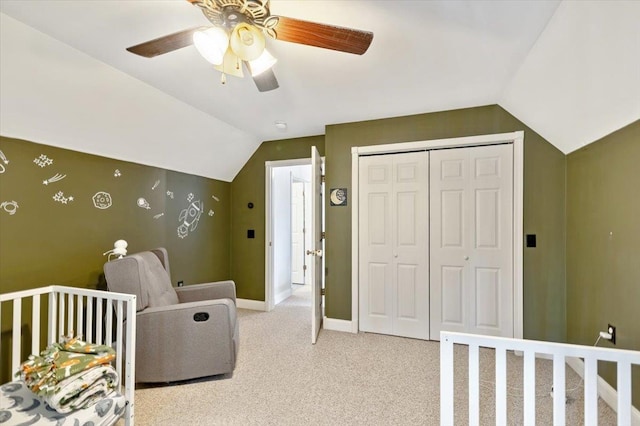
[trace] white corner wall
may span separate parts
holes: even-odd
[[[153,166],[230,182],[259,145],[259,141],[251,135],[227,124],[147,85],[0,12],[0,135]]]

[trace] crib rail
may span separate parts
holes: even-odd
[[[506,355],[507,351],[517,351],[523,353],[524,407],[524,425],[535,425],[536,411],[535,378],[535,354],[551,356],[553,360],[553,425],[565,425],[565,364],[568,357],[584,358],[584,417],[586,426],[597,426],[598,412],[597,369],[598,361],[609,361],[617,364],[617,403],[615,407],[619,425],[631,425],[633,408],[631,404],[631,365],[640,365],[640,352],[634,351],[526,340],[486,336],[449,332],[441,332],[440,341],[441,382],[440,397],[441,425],[453,425],[454,411],[454,344],[467,345],[469,353],[468,395],[469,401],[469,425],[479,425],[479,347],[495,348],[495,410],[496,424],[507,424],[507,410]]]
[[[38,354],[48,345],[67,335],[81,336],[83,340],[93,343],[112,346],[116,352],[114,366],[120,378],[121,393],[127,398],[128,403],[125,416],[127,426],[133,424],[134,402],[136,295],[52,285],[51,286],[5,294],[0,294],[0,321],[2,309],[12,309],[10,365],[12,375],[18,370],[21,362],[27,359],[30,354]],[[22,330],[29,330],[31,334],[30,350],[24,354]],[[47,330],[40,330],[44,324]]]

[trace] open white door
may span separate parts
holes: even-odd
[[[312,245],[306,254],[311,255],[311,278],[312,300],[312,344],[316,343],[318,335],[322,322],[323,315],[322,302],[322,238],[321,234],[322,230],[322,193],[321,195],[322,182],[321,159],[317,149],[314,145],[311,149],[312,172],[311,179],[311,202],[312,212],[311,225]]]

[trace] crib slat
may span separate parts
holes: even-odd
[[[122,350],[123,342],[122,344],[123,334],[123,326],[122,328],[123,320],[123,301],[117,301],[116,318],[116,322],[119,326],[117,327],[116,344],[116,370],[119,377],[122,377]]]
[[[102,316],[103,308],[103,299],[99,296],[96,300],[96,344],[103,344],[103,337],[102,339],[103,333],[103,314]]]
[[[470,345],[469,348],[469,409],[469,425],[479,425],[479,347],[476,345]]]
[[[59,298],[58,327],[57,332],[55,336],[55,341],[58,342],[63,334],[64,336],[65,322],[65,298],[63,293],[59,293]]]
[[[13,319],[12,342],[11,374],[12,377],[17,372],[21,361],[21,334],[22,312],[22,298],[13,299]]]
[[[86,305],[86,339],[88,342],[92,342],[93,336],[93,307],[94,301],[92,296],[87,296]]]
[[[72,337],[70,336],[75,336],[74,323],[74,295],[70,293],[67,296],[68,301],[67,322],[67,330],[66,335]]]
[[[531,351],[526,351],[524,354],[524,417],[524,426],[535,426],[536,399],[535,401],[536,394],[535,387],[535,352]]]
[[[617,390],[618,394],[617,405],[617,410],[618,424],[619,426],[631,424],[631,366],[629,362],[619,361],[617,367]]]
[[[496,404],[496,425],[502,425],[507,424],[506,407],[507,409],[506,380],[506,349],[503,347],[497,347],[495,350],[495,362]]]
[[[55,339],[56,330],[57,324],[56,326],[57,310],[57,294],[54,292],[49,293],[48,318],[48,337],[47,342],[50,346],[50,344],[54,343]]]
[[[105,344],[111,347],[113,336],[113,310],[112,301],[108,301],[106,305],[106,310],[105,314],[106,318],[105,339]]]
[[[40,351],[40,295],[33,295],[32,302],[32,321],[31,325],[32,329],[32,335],[31,354],[37,355]]]
[[[597,382],[597,359],[591,356],[584,358],[584,412],[585,426],[596,426],[598,421],[598,405]]]
[[[453,396],[454,370],[454,363],[453,342],[446,338],[441,338],[440,347],[440,361],[441,365],[440,382],[440,422],[441,426],[452,426],[454,421],[454,400]]]
[[[565,407],[566,403],[565,378],[565,359],[564,355],[554,354],[553,359],[553,424],[557,426],[565,424]]]
[[[77,307],[76,325],[75,330],[76,328],[76,335],[82,338],[86,338],[84,336],[83,321],[83,296],[79,295],[77,297],[77,302],[76,309]]]

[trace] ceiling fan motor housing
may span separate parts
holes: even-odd
[[[237,24],[243,22],[263,28],[264,21],[270,16],[269,4],[269,0],[188,0],[193,4],[200,7],[206,18],[214,25],[221,26],[229,30],[233,29]]]

